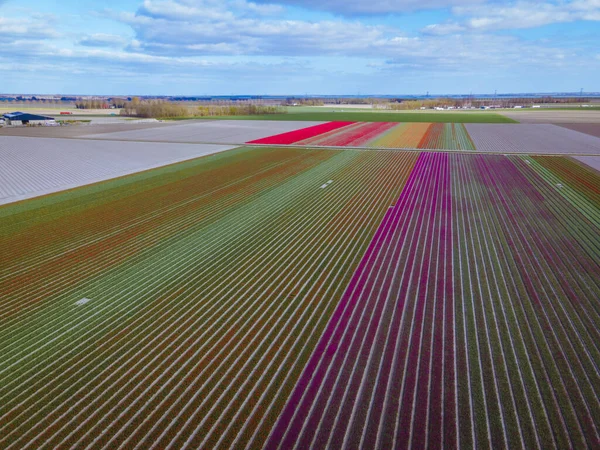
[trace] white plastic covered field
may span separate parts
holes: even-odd
[[[224,120],[188,122],[170,126],[165,126],[149,129],[125,131],[101,134],[92,134],[85,137],[96,139],[104,139],[165,142],[210,143],[243,144],[250,141],[278,134],[292,131],[320,124],[325,122],[300,121]]]
[[[4,136],[0,138],[0,205],[113,178],[230,149],[234,147],[223,145],[199,145],[105,141],[69,139],[35,138]]]
[[[530,153],[553,154],[600,155],[600,138],[561,127],[549,124],[465,124],[478,152],[508,153]]]
[[[600,171],[600,156],[586,156],[582,157],[576,157],[576,159],[599,171]]]

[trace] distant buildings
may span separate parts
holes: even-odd
[[[54,118],[51,117],[32,114],[20,112],[15,112],[9,113],[3,115],[7,125],[45,125],[50,123],[54,124],[55,122]]]

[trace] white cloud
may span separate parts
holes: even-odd
[[[423,28],[421,32],[427,35],[442,35],[455,34],[460,33],[466,30],[466,27],[455,22],[449,22],[441,24],[435,24],[429,25]]]
[[[331,12],[341,15],[374,14],[396,14],[422,10],[446,8],[459,5],[470,5],[483,3],[485,0],[278,0],[277,3],[279,3]],[[267,2],[272,0],[263,0]]]
[[[128,43],[127,39],[118,35],[98,33],[84,36],[76,42],[80,45],[90,47],[123,47]]]
[[[450,22],[426,27],[421,35],[410,35],[394,27],[379,25],[367,25],[357,20],[325,20],[312,22],[300,20],[288,20],[275,17],[257,17],[248,13],[250,3],[244,0],[229,0],[228,11],[224,10],[221,3],[215,0],[192,1],[188,0],[146,0],[143,7],[135,13],[112,15],[121,21],[130,25],[135,33],[135,40],[127,47],[128,51],[166,57],[188,58],[217,56],[252,57],[334,57],[361,58],[376,62],[386,69],[402,67],[411,70],[431,71],[438,69],[459,71],[469,68],[485,66],[492,67],[524,66],[556,67],[579,61],[580,55],[574,50],[568,53],[549,42],[527,43],[513,37],[496,36],[477,29],[493,26],[492,18],[472,17],[480,22]],[[193,15],[187,8],[204,8],[201,15]],[[241,5],[239,10],[233,7],[234,3]],[[465,6],[460,14],[467,14]],[[475,6],[468,11],[479,11]],[[348,70],[353,70],[348,59]]]
[[[33,40],[40,39],[57,38],[59,34],[52,25],[53,16],[39,15],[33,15],[28,18],[20,18],[0,17],[0,42],[11,42],[20,39],[29,39]]]
[[[277,14],[283,12],[283,8],[281,6],[269,3],[265,4],[258,4],[242,0],[145,0],[138,12],[138,15],[173,20],[231,20],[236,16],[265,16]]]
[[[600,0],[576,0],[554,2],[524,1],[510,2],[506,4],[496,3],[481,5],[459,6],[452,8],[452,13],[456,19],[442,24],[430,25],[421,30],[425,33],[438,34],[450,34],[459,31],[486,31],[534,28],[556,23],[566,23],[580,21],[600,21]]]
[[[503,7],[496,5],[493,13],[483,14],[486,10],[473,5],[454,8],[452,21],[426,27],[422,33],[409,33],[390,25],[370,25],[359,19],[338,18],[334,20],[290,20],[288,15],[280,15],[281,6],[244,0],[145,0],[137,12],[105,12],[102,19],[111,18],[121,23],[115,30],[126,24],[132,29],[122,35],[98,33],[93,28],[88,35],[60,35],[49,25],[61,26],[48,17],[31,16],[27,19],[0,19],[0,71],[6,75],[9,67],[55,67],[55,73],[87,74],[108,73],[121,77],[145,75],[150,80],[170,75],[185,79],[201,78],[222,81],[262,75],[285,86],[288,79],[315,80],[331,77],[366,79],[370,76],[393,79],[418,78],[423,74],[440,77],[480,74],[491,77],[528,68],[555,70],[569,70],[589,66],[597,67],[599,63],[596,51],[586,53],[576,40],[558,43],[551,38],[534,42],[490,32],[509,20],[517,23],[516,3]],[[569,2],[571,16],[594,17],[599,0],[587,2]],[[547,14],[545,8],[538,8],[539,15],[530,14],[529,21],[543,22]],[[380,8],[386,2],[376,2]]]
[[[397,30],[389,30],[381,26],[368,26],[359,22],[337,21],[324,21],[314,22],[280,19],[276,17],[257,17],[246,13],[255,8],[248,2],[237,0],[231,4],[242,4],[241,10],[233,9],[224,12],[220,3],[205,0],[201,3],[205,9],[201,15],[179,14],[191,7],[188,0],[146,0],[143,7],[134,14],[130,13],[112,14],[114,18],[130,25],[136,34],[137,48],[155,54],[205,55],[214,54],[243,55],[315,55],[359,53],[363,54],[370,51],[380,42],[401,33]],[[182,9],[178,9],[173,3],[181,3]]]

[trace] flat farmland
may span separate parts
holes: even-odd
[[[420,111],[392,111],[372,109],[368,110],[337,110],[325,111],[320,107],[289,107],[288,113],[282,114],[210,117],[209,120],[276,121],[340,121],[363,122],[412,122],[443,123],[517,123],[515,119],[490,111],[434,111],[430,110]]]
[[[591,123],[600,124],[600,111],[582,108],[575,110],[556,109],[552,110],[541,109],[531,109],[507,111],[503,111],[501,114],[518,122],[523,124],[534,123],[545,124],[564,123],[575,124],[580,123],[587,124]]]
[[[483,124],[423,123],[365,122],[331,122],[266,137],[248,142],[249,144],[360,148],[367,149],[416,149],[505,153],[581,154],[600,155],[600,138],[571,129],[549,124]]]
[[[214,120],[183,122],[166,126],[127,131],[121,131],[112,133],[92,134],[87,135],[88,138],[133,141],[195,143],[214,143],[241,144],[273,134],[293,131],[322,123],[318,122],[271,121],[267,120],[262,121]]]
[[[475,150],[474,145],[464,125],[452,123],[404,123],[400,124],[393,122],[330,122],[324,124],[255,140],[249,142],[249,144],[262,144],[279,145],[290,144],[304,146],[341,147],[382,149],[391,148],[446,150]]]
[[[484,124],[466,124],[465,126],[477,150],[481,152],[506,153],[525,153],[562,154],[584,154],[600,155],[600,138],[565,128],[549,124],[506,124],[502,125]]]
[[[146,122],[140,123],[136,121],[116,118],[112,119],[109,116],[106,121],[102,120],[98,123],[83,123],[70,125],[54,126],[26,127],[0,127],[0,136],[40,137],[53,138],[81,138],[87,135],[94,134],[102,134],[123,131],[141,130],[155,128],[162,128],[176,125],[178,123],[172,122]]]
[[[0,136],[0,204],[7,203],[76,187],[145,170],[233,148],[223,145],[194,145],[126,142],[107,142],[66,139],[36,138],[5,136]]]
[[[600,138],[600,122],[598,123],[574,123],[568,124],[560,123],[554,124],[556,125],[576,131]]]
[[[426,448],[594,448],[600,441],[600,175],[592,167],[565,156],[447,153],[379,149],[375,151],[264,146],[238,148],[60,193],[0,207],[0,353],[0,448]],[[335,133],[349,124],[323,132]]]
[[[591,167],[600,172],[600,156],[592,156],[590,157],[585,156],[581,157],[576,157],[576,159]]]

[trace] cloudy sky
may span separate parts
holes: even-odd
[[[491,93],[569,91],[600,91],[600,0],[253,0],[28,0],[0,0],[0,92],[15,93],[203,95],[208,94],[358,94]]]

